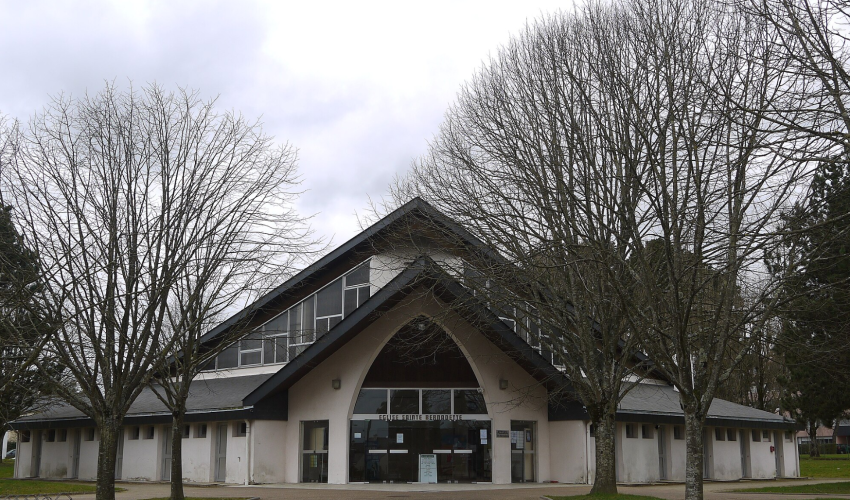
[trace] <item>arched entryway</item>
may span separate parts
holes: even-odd
[[[355,401],[350,423],[349,482],[488,482],[492,480],[492,443],[491,426],[483,391],[466,357],[454,341],[442,328],[425,318],[417,318],[398,331],[385,345],[371,365]]]

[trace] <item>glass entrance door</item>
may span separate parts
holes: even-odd
[[[511,477],[513,483],[532,482],[536,481],[535,469],[536,447],[536,422],[530,421],[511,421],[511,430],[510,434],[511,444]]]
[[[301,481],[307,483],[328,483],[328,435],[329,425],[327,420],[321,421],[304,421],[301,423],[302,427],[302,476]]]
[[[437,481],[442,483],[463,482],[490,482],[492,477],[491,438],[491,424],[489,420],[396,421],[374,420],[352,420],[350,433],[349,482],[407,483],[419,481],[419,455],[436,455],[437,467]]]

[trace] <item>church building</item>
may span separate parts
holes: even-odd
[[[221,353],[192,383],[182,443],[184,477],[190,483],[494,483],[537,482],[592,483],[595,459],[593,429],[581,404],[570,397],[570,384],[553,353],[531,332],[535,326],[500,317],[482,302],[474,300],[464,282],[462,257],[418,230],[420,221],[438,225],[470,248],[483,244],[421,199],[414,199],[322,258],[210,332],[202,340],[214,343],[238,324],[249,324],[251,330]],[[685,480],[684,420],[675,388],[659,374],[649,374],[623,400],[617,415],[616,458],[618,480],[626,484]],[[800,470],[793,423],[778,415],[716,399],[710,408],[705,437],[705,472],[708,479],[798,477]],[[70,406],[59,405],[12,422],[19,438],[14,477],[95,479],[99,433],[92,420]],[[171,468],[171,415],[149,388],[143,391],[124,420],[115,474],[121,480],[168,481]],[[392,234],[407,233],[411,246],[393,242]]]

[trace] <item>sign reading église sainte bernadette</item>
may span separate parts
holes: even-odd
[[[421,414],[391,414],[389,415],[380,415],[378,419],[388,421],[458,421],[463,420],[463,415],[455,414],[429,414],[425,415]]]
[[[510,435],[508,430],[496,430],[496,437],[501,438],[508,438]]]

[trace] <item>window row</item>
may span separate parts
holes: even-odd
[[[638,438],[638,425],[640,426],[640,437],[644,439],[653,439],[655,436],[654,431],[658,428],[655,424],[625,424],[625,428],[626,438]],[[715,441],[738,441],[738,429],[732,428],[714,427],[714,434]],[[766,430],[751,429],[751,438],[753,442],[771,442],[772,436],[772,431]],[[681,440],[685,439],[684,426],[676,425],[673,428],[673,436],[675,440]],[[790,430],[783,433],[785,441],[789,442],[793,441],[793,434]],[[593,429],[591,425],[591,436],[593,436]]]
[[[482,394],[479,389],[361,389],[357,399],[353,413],[362,415],[391,414],[403,415],[414,414],[430,415],[447,414],[487,414],[486,404]]]
[[[465,286],[471,289],[474,296],[483,297],[492,311],[512,330],[549,362],[554,366],[559,367],[563,366],[563,357],[558,355],[549,335],[545,331],[541,331],[541,323],[533,307],[520,308],[516,307],[516,302],[504,301],[507,297],[514,298],[514,294],[501,289],[482,273],[465,262],[463,272]]]
[[[155,435],[155,430],[156,426],[150,425],[152,426],[132,426],[128,428],[127,440],[149,439],[153,439]],[[192,427],[189,423],[182,426],[181,438],[188,438],[192,437],[197,438],[207,438],[207,424],[194,424],[194,436],[192,433]]]
[[[366,261],[294,306],[276,316],[239,341],[227,348],[206,366],[204,370],[219,370],[288,362],[296,357],[312,343],[323,336],[365,302],[370,296],[370,262]]]

